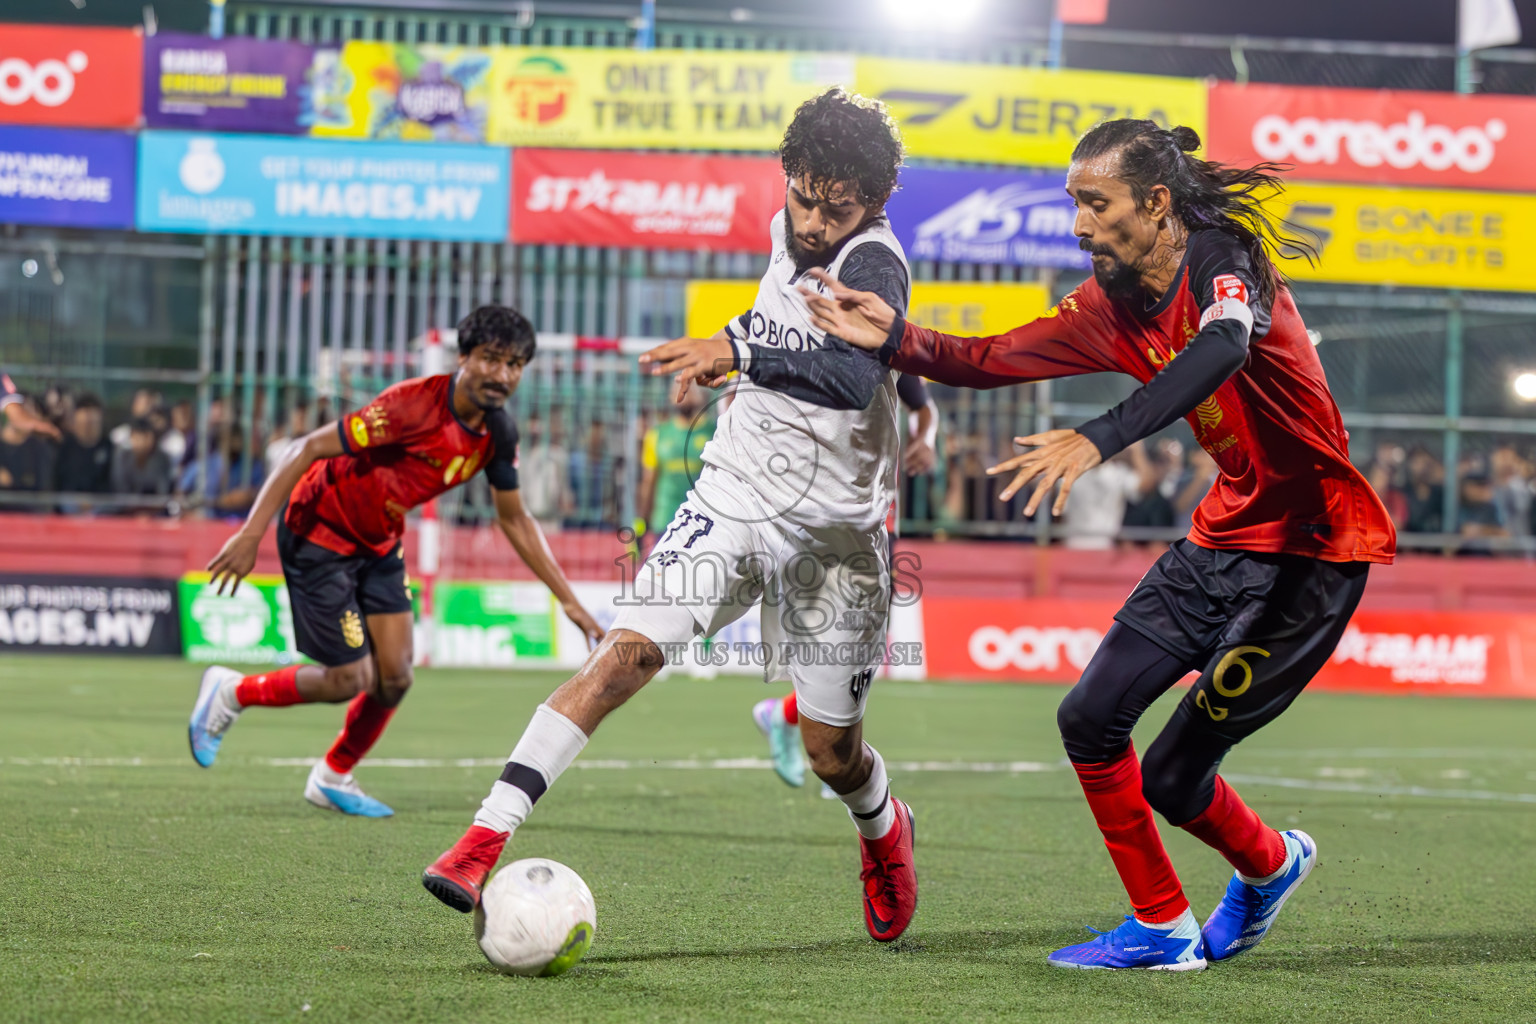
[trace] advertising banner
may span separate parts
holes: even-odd
[[[314,48],[294,41],[231,37],[220,39],[164,32],[145,39],[143,63],[144,116],[146,125],[153,127],[296,134],[305,131],[303,113]]]
[[[321,120],[312,131],[317,136],[409,141],[482,143],[486,141],[494,49],[431,45],[411,45],[353,40],[346,43],[340,54],[339,80],[346,86],[346,101],[339,116]]]
[[[1297,279],[1347,283],[1521,291],[1536,291],[1536,252],[1526,242],[1536,230],[1536,197],[1471,191],[1415,190],[1295,183],[1270,204],[1294,236],[1317,243],[1322,255],[1316,267],[1300,259],[1284,260],[1281,270]]]
[[[970,336],[998,334],[1043,315],[1049,307],[1049,293],[1043,284],[1031,283],[987,282],[934,282],[915,282],[908,318],[917,324],[946,332]],[[688,282],[686,330],[691,337],[708,337],[754,305],[759,282],[726,280]]]
[[[140,118],[142,37],[137,29],[63,27],[46,25],[0,24],[0,122],[70,127],[128,127],[137,124]]]
[[[505,145],[624,149],[776,150],[798,104],[832,84],[852,84],[854,63],[852,56],[764,51],[689,51],[568,48],[497,48],[493,73],[489,141]]]
[[[505,241],[510,190],[508,152],[501,148],[353,142],[270,136],[193,134],[148,131],[140,134],[136,221],[140,230],[403,238],[472,241]]]
[[[561,150],[519,149],[513,153],[513,187],[511,235],[513,242],[765,252],[770,251],[769,222],[785,201],[784,177],[778,160],[732,157],[708,157],[641,153],[629,154]]]
[[[290,601],[283,577],[256,575],[246,577],[234,594],[219,595],[210,585],[208,573],[192,573],[183,577],[179,585],[184,657],[191,661],[248,664],[287,664],[299,659],[295,644]]]
[[[1310,686],[1315,689],[1354,692],[1536,698],[1536,666],[1527,667],[1520,652],[1536,644],[1536,617],[1493,613],[1369,610],[1357,612],[1330,661]],[[1061,600],[1008,600],[931,597],[924,597],[927,667],[929,678],[1012,680],[1026,682],[1069,683],[1075,681],[1097,648],[1120,605],[1112,602]]]
[[[174,655],[180,652],[176,587],[174,580],[109,577],[26,575],[0,573],[0,652],[49,652]]]
[[[1073,231],[1076,209],[1065,192],[1063,175],[919,168],[907,167],[900,174],[900,188],[886,206],[893,226],[909,258],[1087,270],[1090,266],[1088,254],[1081,250]]]
[[[887,103],[899,122],[907,152],[913,156],[1065,168],[1077,139],[1097,122],[1114,118],[1149,118],[1165,126],[1186,125],[1206,134],[1206,85],[1199,80],[1112,73],[860,57],[857,66],[857,92]]]
[[[1295,178],[1332,181],[1536,191],[1536,98],[1525,96],[1296,87],[1282,85],[1218,83],[1210,91],[1210,132],[1206,150],[1212,159],[1246,165],[1266,160],[1292,165]]]
[[[74,130],[0,126],[0,223],[82,226],[128,229],[134,224],[134,188],[135,140],[128,134]]]
[[[551,663],[555,660],[554,628],[555,604],[552,594],[543,584],[522,582],[437,582],[433,589],[432,664],[439,666],[509,667],[527,660]]]

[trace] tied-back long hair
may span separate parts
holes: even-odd
[[[1182,125],[1165,130],[1149,119],[1116,119],[1097,124],[1080,139],[1071,155],[1074,162],[1119,152],[1118,177],[1128,184],[1137,203],[1145,203],[1155,185],[1166,185],[1172,197],[1172,211],[1189,231],[1216,229],[1232,235],[1245,247],[1253,267],[1263,306],[1270,307],[1285,279],[1275,263],[1275,257],[1290,259],[1301,257],[1314,264],[1319,252],[1313,243],[1287,233],[1285,225],[1277,226],[1263,208],[1263,203],[1285,189],[1278,173],[1289,167],[1267,161],[1243,169],[1192,156],[1202,143],[1196,130]]]

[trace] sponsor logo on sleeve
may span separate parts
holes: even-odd
[[[355,416],[351,418],[350,427],[350,432],[353,440],[359,448],[363,448],[367,446],[369,442],[369,434],[366,426],[360,417]]]
[[[1246,286],[1237,276],[1229,274],[1222,274],[1213,279],[1213,298],[1219,300],[1231,298],[1241,302],[1248,302],[1248,294]]]

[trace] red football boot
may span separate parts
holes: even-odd
[[[913,860],[914,831],[912,813],[904,803],[892,797],[895,808],[895,823],[887,835],[875,841],[861,837],[862,870],[860,875],[864,890],[864,916],[869,934],[878,941],[887,942],[897,939],[909,924],[917,906],[917,882]]]
[[[479,901],[482,888],[500,856],[510,834],[475,825],[470,828],[453,847],[440,856],[424,873],[422,881],[425,888],[445,904],[463,913],[471,912]]]

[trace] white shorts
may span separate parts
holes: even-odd
[[[765,682],[786,678],[794,684],[799,713],[825,725],[849,726],[861,720],[874,672],[883,661],[890,596],[887,543],[884,524],[869,530],[803,527],[770,513],[744,483],[726,471],[708,465],[636,576],[634,587],[616,602],[620,610],[611,628],[631,630],[664,647],[686,643],[696,636],[712,636],[760,603],[763,641],[759,648],[726,652],[730,664],[763,665]]]

